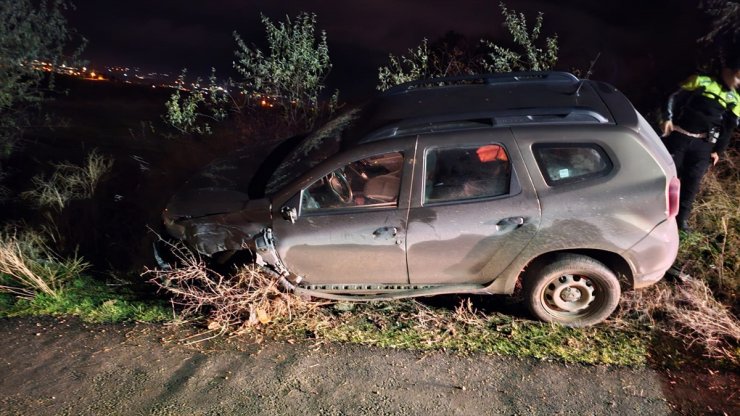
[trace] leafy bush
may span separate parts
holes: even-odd
[[[285,22],[274,23],[263,14],[262,19],[266,32],[269,52],[264,52],[255,46],[248,46],[237,32],[232,33],[237,44],[235,68],[243,78],[237,82],[230,80],[222,86],[217,82],[214,68],[206,84],[199,78],[186,89],[184,70],[177,81],[181,89],[176,89],[166,104],[165,121],[181,133],[206,135],[212,133],[212,123],[224,120],[230,113],[249,117],[260,111],[258,119],[273,112],[281,115],[291,134],[313,127],[317,120],[335,111],[338,106],[338,92],[335,91],[327,103],[322,103],[321,96],[324,89],[324,81],[331,67],[326,34],[323,30],[317,38],[316,32],[316,14],[300,13],[293,21],[287,16]],[[232,94],[230,90],[239,90],[240,94]]]
[[[540,35],[543,22],[543,13],[539,13],[531,32],[528,30],[525,15],[508,9],[502,1],[499,5],[505,19],[504,26],[510,33],[516,45],[520,47],[523,52],[518,52],[499,46],[491,41],[483,40],[482,42],[492,50],[489,54],[490,63],[486,62],[486,69],[491,72],[527,71],[525,70],[540,71],[547,70],[553,67],[557,61],[558,46],[556,36],[546,38],[544,48],[537,47],[536,43]]]
[[[31,112],[44,98],[45,90],[53,88],[53,79],[37,67],[40,61],[56,66],[63,59],[65,46],[70,42],[73,34],[62,12],[71,8],[66,0],[55,0],[38,2],[29,0],[5,1],[0,9],[0,77],[0,157],[6,157],[11,153],[23,129],[29,125]],[[72,60],[79,54],[79,50],[68,57]]]
[[[432,78],[436,76],[443,76],[447,74],[432,71],[431,61],[435,58],[430,53],[427,39],[422,39],[422,44],[413,49],[408,49],[408,55],[404,55],[397,57],[391,54],[389,56],[389,64],[379,68],[379,82],[377,89],[381,91],[387,90],[393,86],[420,79]]]
[[[177,81],[178,87],[166,103],[165,121],[181,133],[207,135],[213,133],[210,123],[224,120],[227,116],[229,106],[235,103],[226,88],[218,85],[214,67],[207,83],[201,86],[202,80],[198,77],[189,90],[185,90],[186,82],[186,70],[183,70]],[[237,104],[235,110],[240,109]]]
[[[266,16],[262,15],[262,22],[265,26],[269,52],[264,52],[255,46],[249,47],[235,31],[233,35],[237,43],[235,68],[243,77],[242,91],[249,96],[255,93],[270,100],[280,111],[289,125],[310,128],[321,115],[320,95],[324,88],[323,83],[331,67],[326,34],[323,30],[318,38],[315,33],[316,14],[300,13],[293,21],[286,15],[286,21],[275,24]],[[339,94],[335,92],[331,100],[330,109],[336,104]]]
[[[481,39],[479,44],[485,49],[483,53],[467,52],[454,45],[451,49],[443,43],[431,48],[426,38],[414,49],[409,49],[408,54],[398,57],[389,54],[389,64],[379,68],[379,81],[377,89],[383,91],[402,83],[414,80],[488,72],[532,71],[550,70],[557,61],[558,45],[556,36],[546,38],[544,48],[536,45],[541,33],[543,21],[543,14],[539,13],[532,31],[528,29],[525,15],[509,9],[501,2],[499,6],[504,17],[504,26],[521,52],[499,45],[491,40]]]

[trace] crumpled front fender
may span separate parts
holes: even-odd
[[[218,215],[183,221],[180,223],[184,228],[183,240],[192,248],[202,255],[211,256],[218,252],[243,250],[247,249],[254,250],[253,238],[266,227],[267,224],[248,222],[238,213],[227,214]]]

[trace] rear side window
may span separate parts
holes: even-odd
[[[455,200],[461,200],[494,197],[508,194],[511,180],[511,170],[508,156],[504,148],[496,143],[482,146],[457,148],[436,148],[428,150],[426,154],[426,168],[425,203],[431,203]]]
[[[613,164],[601,147],[594,144],[539,144],[534,146],[534,154],[540,169],[548,185],[556,185],[575,182],[606,175],[611,171]]]

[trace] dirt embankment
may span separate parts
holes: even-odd
[[[317,415],[411,415],[560,414],[587,415],[591,414],[650,415],[671,414],[671,408],[663,393],[659,374],[651,370],[572,365],[479,355],[464,357],[443,353],[424,354],[347,345],[326,345],[274,343],[250,344],[243,341],[186,347],[174,340],[185,335],[157,326],[142,325],[90,326],[74,320],[34,319],[2,319],[0,323],[0,365],[2,369],[0,411],[4,415],[252,415],[275,414]]]

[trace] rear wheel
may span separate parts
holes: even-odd
[[[558,323],[569,326],[589,326],[603,321],[615,310],[620,298],[620,284],[615,274],[604,264],[592,258],[581,255],[562,255],[539,270],[530,271],[524,280],[524,291],[525,301],[530,312],[537,318],[544,321]]]

